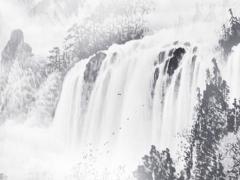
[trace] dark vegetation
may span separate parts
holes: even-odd
[[[49,71],[59,70],[65,72],[76,62],[89,57],[99,51],[106,50],[113,44],[123,44],[129,41],[143,38],[144,36],[149,30],[142,16],[138,17],[124,17],[123,17],[105,22],[106,23],[100,23],[90,20],[85,23],[79,24],[74,24],[68,31],[64,41],[64,47],[62,50],[58,47],[54,47],[53,49],[49,51],[49,61],[50,59]]]
[[[165,58],[166,60],[166,61],[164,65],[164,74],[167,74],[170,78],[174,73],[177,68],[178,68],[181,61],[186,52],[185,48],[186,46],[190,46],[190,43],[186,42],[183,45],[183,47],[178,47],[171,49],[167,52],[168,51],[161,51],[158,56],[158,61],[157,59],[154,63],[154,66],[156,66],[154,73],[152,89],[151,95],[153,98],[157,81],[160,75],[160,71],[158,65],[164,62]],[[197,47],[194,47],[193,49],[193,53],[195,53],[197,51]],[[194,62],[196,58],[196,55],[193,56],[193,60]],[[178,45],[178,41],[177,41],[172,44],[177,45]]]
[[[142,158],[143,162],[143,165],[139,165],[137,169],[134,173],[134,176],[139,180],[153,180],[153,178],[157,180],[169,180],[174,179],[176,178],[175,173],[176,170],[175,169],[172,158],[171,159],[170,150],[168,149],[164,150],[161,152],[158,151],[155,146],[152,146],[150,151],[149,154],[150,155],[146,155]]]
[[[84,90],[82,104],[86,105],[89,98],[100,67],[105,55],[99,51],[106,50],[113,44],[123,44],[130,40],[141,39],[148,31],[144,16],[149,13],[151,2],[143,0],[137,0],[130,6],[126,6],[127,1],[117,1],[111,2],[111,9],[105,9],[109,6],[103,7],[99,6],[97,11],[90,17],[86,18],[75,24],[68,30],[63,44],[63,48],[58,47],[54,47],[50,50],[47,58],[40,58],[32,55],[32,49],[24,40],[23,32],[20,30],[13,31],[10,39],[2,52],[1,62],[0,87],[0,123],[11,117],[22,116],[36,116],[32,119],[38,118],[46,124],[50,123],[54,116],[56,107],[60,96],[62,84],[65,76],[69,69],[77,62],[89,57],[93,56],[87,65],[84,74]],[[103,11],[111,11],[118,14],[113,17]],[[119,9],[120,4],[122,7],[120,12],[115,12],[116,8]],[[21,118],[26,119],[26,117]]]
[[[240,103],[235,99],[232,105],[229,102],[229,89],[227,83],[222,79],[216,60],[212,60],[214,67],[212,71],[207,71],[206,89],[201,94],[198,90],[198,102],[195,108],[195,114],[194,123],[189,134],[183,136],[188,145],[183,147],[182,151],[184,151],[184,161],[185,167],[180,171],[181,173],[177,175],[175,168],[175,164],[170,154],[170,150],[158,151],[155,146],[152,146],[149,155],[145,155],[142,159],[142,165],[138,166],[137,170],[134,172],[134,176],[139,180],[199,180],[214,180],[237,179],[240,177],[240,154],[239,156],[240,148],[240,139],[238,135],[240,123]],[[224,141],[224,139],[231,135],[237,140],[233,143]],[[226,157],[232,163],[231,167],[225,167],[223,161]],[[227,143],[227,148],[224,147]]]
[[[125,15],[122,15],[117,18],[112,19],[110,18],[101,22],[97,22],[93,19],[88,19],[83,22],[78,24],[74,24],[68,31],[64,41],[64,48],[55,47],[49,51],[49,55],[48,58],[49,62],[46,70],[48,74],[55,72],[61,72],[62,78],[74,64],[86,58],[93,56],[86,65],[86,68],[84,74],[84,79],[82,99],[81,103],[83,112],[87,106],[92,90],[103,60],[104,60],[107,55],[100,51],[107,50],[112,44],[123,44],[129,41],[143,38],[144,36],[149,30],[144,19],[145,11],[137,15],[133,15],[129,16]]]
[[[224,24],[223,27],[221,40],[220,38],[219,43],[223,50],[225,56],[228,56],[232,49],[232,47],[238,45],[240,42],[240,18],[233,15],[233,13],[231,9],[229,9],[229,10],[231,17],[228,24]]]

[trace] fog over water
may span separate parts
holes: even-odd
[[[32,124],[30,118],[23,122],[16,119],[8,119],[0,128],[0,173],[4,173],[10,180],[74,180],[81,179],[85,180],[102,179],[133,179],[132,172],[152,144],[162,148],[169,147],[177,159],[178,145],[177,135],[184,130],[192,125],[193,110],[196,103],[197,87],[204,91],[206,76],[206,69],[212,67],[212,57],[218,59],[220,71],[229,84],[231,91],[230,98],[240,97],[239,67],[240,61],[239,46],[234,48],[227,61],[223,60],[220,52],[216,49],[222,26],[229,18],[228,8],[232,8],[235,15],[239,15],[240,2],[236,0],[214,0],[210,1],[174,0],[150,0],[146,1],[151,7],[151,11],[144,17],[150,30],[143,39],[130,41],[122,45],[113,45],[107,50],[103,51],[104,57],[100,63],[90,68],[94,73],[97,68],[98,73],[87,102],[84,101],[84,95],[89,93],[88,85],[84,77],[89,68],[87,66],[91,62],[94,55],[78,62],[66,73],[64,80],[60,97],[52,123],[48,127]],[[47,56],[50,49],[55,46],[62,46],[67,31],[74,23],[83,21],[101,14],[103,20],[117,16],[130,4],[134,4],[138,0],[98,0],[70,0],[66,1],[48,0],[8,0],[10,1],[0,0],[0,49],[4,48],[13,29],[21,29],[24,33],[25,40],[33,49],[34,54],[43,58]],[[180,47],[184,48],[186,52],[178,68],[171,77],[164,71],[171,49]],[[159,70],[158,78],[154,80],[156,68]],[[165,56],[160,60],[159,52],[164,52]],[[118,168],[123,166],[127,169],[123,172]],[[193,61],[195,55],[197,60]],[[179,166],[183,165],[178,161]]]

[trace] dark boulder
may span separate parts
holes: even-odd
[[[192,64],[196,64],[195,63],[197,59],[197,55],[193,55],[192,60]]]
[[[168,73],[167,72],[169,62],[169,58],[167,61],[166,59],[166,62],[164,66],[164,74]]]
[[[163,62],[165,57],[165,51],[161,51],[159,54],[158,61],[159,59],[159,64]]]
[[[155,66],[164,62],[166,53],[165,51],[160,51],[160,53],[158,55],[158,60],[157,58],[154,62],[154,66]]]
[[[168,54],[169,57],[172,56],[175,49],[174,48],[170,50]]]
[[[188,47],[192,46],[191,45],[191,43],[189,42],[185,42],[184,45]]]
[[[196,46],[193,48],[193,52],[194,54],[197,53],[198,47]]]
[[[154,93],[157,81],[159,77],[160,72],[158,67],[157,67],[154,72],[154,79],[151,93],[152,97],[154,96]]]
[[[98,53],[90,59],[86,66],[86,68],[84,74],[84,81],[82,93],[82,102],[81,100],[82,109],[83,113],[86,109],[91,95],[91,94],[100,69],[103,61],[106,57],[107,55],[104,53],[100,52]]]
[[[169,76],[172,76],[174,72],[178,67],[179,66],[179,62],[181,61],[183,57],[186,52],[184,48],[178,47],[180,48],[178,48],[173,52],[173,56],[170,59],[168,65],[167,72]]]
[[[103,60],[104,60],[106,56],[107,55],[101,52],[98,53],[90,59],[86,66],[86,69],[84,73],[84,81],[87,82],[91,83],[95,82],[96,79],[100,68]]]
[[[157,79],[159,78],[159,68],[156,68],[154,74],[154,82],[158,80]]]
[[[177,45],[179,42],[180,41],[177,41],[173,42],[173,45]]]

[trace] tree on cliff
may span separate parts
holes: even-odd
[[[185,135],[182,136],[186,141],[183,146],[184,157],[180,157],[185,160],[185,166],[179,178],[175,174],[173,161],[164,161],[160,153],[156,151],[153,145],[150,155],[143,156],[143,165],[139,166],[135,172],[135,176],[138,180],[167,179],[170,177],[173,179],[185,180],[204,180],[213,179],[224,180],[228,178],[237,179],[240,175],[240,158],[239,154],[240,148],[240,133],[239,129],[240,123],[240,101],[234,100],[232,106],[229,102],[229,88],[226,82],[222,79],[216,60],[212,59],[213,67],[213,71],[208,70],[207,73],[206,87],[202,94],[199,89],[197,99],[198,100],[195,109],[195,117],[193,125],[189,132]],[[167,162],[167,166],[161,165],[166,163]],[[170,157],[170,153],[166,154]],[[166,150],[165,152],[170,152]]]
[[[218,179],[222,180],[227,178],[225,177],[235,178],[235,179],[239,177],[240,167],[240,158],[239,154],[240,146],[239,140],[240,112],[240,101],[234,100],[232,104],[229,104],[229,89],[225,81],[221,78],[216,61],[213,60],[214,67],[213,69],[213,73],[207,72],[207,77],[206,89],[202,94],[198,92],[198,102],[196,108],[196,118],[190,134],[188,137],[189,148],[185,151],[185,160],[186,164],[185,171],[187,175],[187,179]]]
[[[202,95],[200,92],[198,95],[198,103],[196,107],[196,118],[191,132],[191,136],[190,149],[188,152],[186,160],[187,168],[186,166],[188,179],[193,178],[197,180],[206,179],[223,178],[224,174],[221,167],[222,167],[220,156],[218,152],[218,148],[219,142],[224,135],[226,130],[227,125],[228,103],[228,99],[229,89],[225,81],[222,79],[215,59],[212,60],[214,66],[213,73],[207,72],[207,77],[206,88]]]
[[[228,116],[228,123],[227,130],[228,134],[221,140],[220,144],[220,148],[223,155],[223,162],[227,162],[228,165],[226,170],[225,170],[230,178],[235,179],[239,178],[240,174],[240,153],[239,155],[240,149],[240,133],[239,129],[240,123],[240,102],[235,99],[232,105],[234,105],[229,109]]]
[[[71,58],[76,58],[81,59],[86,58],[100,50],[105,50],[109,48],[113,43],[119,44],[123,44],[128,41],[136,39],[141,39],[148,30],[144,21],[142,17],[136,16],[127,17],[123,16],[119,16],[119,17],[111,19],[110,17],[103,22],[96,22],[89,19],[87,22],[79,24],[74,24],[68,31],[68,33],[65,39],[65,44],[64,42],[65,49],[64,49]]]
[[[152,146],[150,151],[149,155],[145,155],[142,159],[143,161],[143,165],[138,166],[137,170],[134,172],[134,176],[139,180],[172,180],[176,179],[175,170],[174,164],[170,154],[170,150],[168,149],[164,150],[161,152],[158,151],[155,146]]]
[[[220,47],[222,47],[223,51],[225,56],[229,55],[230,51],[231,53],[232,48],[240,43],[240,18],[233,15],[233,13],[232,9],[229,9],[230,17],[230,18],[229,22],[223,25],[222,32],[222,36],[219,42]]]

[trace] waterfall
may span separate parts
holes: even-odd
[[[229,57],[227,62],[222,65],[223,67],[223,75],[224,79],[226,79],[228,84],[230,88],[230,99],[232,102],[234,98],[239,99],[240,97],[240,78],[239,80],[240,74],[240,62],[239,64],[240,56],[240,47],[239,45],[235,47],[234,46],[232,52]]]
[[[206,69],[211,66],[211,58],[210,53],[211,49],[204,46],[193,44],[185,41],[173,42],[167,45],[165,41],[157,40],[153,41],[154,37],[150,37],[142,40],[134,41],[130,42],[125,45],[114,45],[108,50],[81,61],[76,64],[70,71],[66,77],[63,86],[62,94],[57,108],[53,126],[56,132],[68,148],[81,150],[89,146],[93,146],[97,148],[103,149],[113,157],[115,162],[123,162],[136,163],[149,148],[152,143],[162,148],[168,147],[174,151],[177,149],[177,139],[178,133],[182,133],[185,129],[191,126],[193,117],[193,111],[196,101],[197,87],[204,88],[205,83]],[[174,52],[178,48],[184,48],[186,52],[180,62],[178,67],[171,76],[167,72],[168,64]],[[90,74],[94,74],[94,77],[85,77]]]
[[[81,173],[78,177],[85,180],[101,179],[117,179],[110,176],[106,177],[105,167],[110,168],[121,165],[126,166],[125,170],[131,175],[133,170],[141,163],[141,157],[148,152],[151,145],[156,145],[158,149],[170,148],[172,158],[177,158],[180,143],[178,136],[192,125],[194,114],[194,108],[197,98],[197,88],[203,91],[205,87],[206,70],[212,67],[212,60],[215,56],[222,75],[230,87],[230,95],[231,99],[240,97],[240,83],[239,79],[240,57],[240,46],[235,47],[227,60],[223,60],[220,53],[214,48],[215,36],[212,30],[205,36],[191,36],[192,28],[187,27],[179,30],[164,30],[151,36],[147,36],[140,40],[130,41],[123,45],[113,45],[108,50],[100,52],[75,64],[69,71],[65,77],[59,102],[55,114],[54,120],[49,128],[33,127],[25,123],[17,125],[10,121],[0,127],[0,170],[7,174],[10,179],[37,179],[76,180],[71,174],[76,165]],[[172,74],[168,71],[169,64],[178,48],[182,48],[186,51],[177,67]],[[194,31],[196,35],[201,33],[202,28],[197,28],[200,32]],[[132,179],[123,177],[118,179]],[[113,170],[113,174],[118,171]]]

